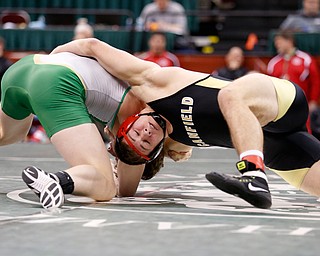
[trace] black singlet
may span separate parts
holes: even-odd
[[[167,97],[147,103],[153,109],[169,120],[173,127],[173,131],[169,136],[173,139],[184,144],[196,147],[203,147],[216,146],[233,148],[229,131],[227,124],[223,117],[218,104],[217,97],[219,90],[230,82],[210,76],[202,80],[198,81]],[[310,136],[306,131],[305,125],[308,113],[307,109],[308,105],[304,95],[301,89],[295,85],[296,94],[292,103],[283,117],[276,121],[270,123],[263,128],[264,134],[264,146],[265,162],[268,167],[280,170],[288,170],[309,167],[316,161],[320,159],[320,143]]]

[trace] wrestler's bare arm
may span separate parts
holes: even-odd
[[[134,196],[138,188],[145,166],[146,165],[140,165],[136,166],[128,165],[120,161],[118,161],[116,165],[115,172],[116,172],[117,194],[118,196],[122,196],[129,197]],[[164,146],[165,154],[168,157],[177,162],[179,161],[183,161],[187,160],[191,157],[192,153],[192,147],[182,144],[171,139],[167,138]]]
[[[131,197],[135,195],[143,173],[145,165],[135,165],[137,166],[128,165],[120,161],[118,161],[116,170],[118,183],[118,189],[117,194],[118,196],[127,197]]]
[[[142,60],[129,53],[111,46],[106,43],[94,38],[90,38],[88,39],[83,39],[75,40],[60,46],[53,50],[52,53],[65,52],[71,52],[79,55],[93,57],[109,72],[116,77],[122,80],[129,82],[131,86],[136,87],[134,93],[141,99],[145,101],[150,101],[155,99],[155,87],[156,89],[156,97],[163,97],[169,95],[178,90],[198,80],[202,79],[208,75],[201,73],[187,70],[177,67],[167,67],[163,68],[152,62]]]
[[[152,62],[144,61],[134,56],[129,53],[114,47],[97,39],[93,38],[87,39],[81,39],[72,41],[63,45],[59,46],[53,50],[51,54],[61,52],[71,52],[82,56],[86,56],[93,57],[109,72],[113,75],[122,80],[128,81],[132,86],[136,85],[140,85],[145,83],[152,69],[156,68],[160,68],[158,65]]]
[[[112,162],[115,182],[117,186],[117,195],[124,197],[131,197],[135,195],[137,189],[141,179],[145,166],[146,165],[129,165],[122,162],[116,158]],[[115,131],[112,132],[109,127],[105,127],[104,130],[105,134],[109,137],[110,142],[108,151],[111,155],[115,156],[114,150],[111,145],[115,143]],[[119,126],[117,119],[114,128],[117,132]]]

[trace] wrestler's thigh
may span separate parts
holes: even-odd
[[[310,168],[320,159],[320,142],[307,132],[301,131],[289,135],[265,133],[264,149],[265,161],[266,166],[274,171],[289,183],[294,186],[300,189],[303,181]]]
[[[278,113],[278,103],[275,88],[271,80],[267,76],[260,74],[250,74],[252,75],[244,76],[235,80],[221,90],[219,93],[218,99],[220,107],[224,107],[222,105],[229,102],[231,96],[231,100],[233,100],[233,105],[238,108],[242,106],[248,106],[253,114],[254,114],[259,121],[262,126],[266,125],[266,124],[275,119]],[[226,112],[227,112],[230,104],[226,104]],[[236,105],[235,102],[238,102],[239,105]]]
[[[320,195],[320,161],[318,161],[311,167],[305,176],[303,181],[301,185],[301,190],[308,193],[319,197]]]
[[[105,176],[105,175],[110,176],[111,174],[111,168],[110,159],[106,147],[98,130],[94,124],[90,123],[86,123],[64,129],[54,134],[51,138],[53,144],[61,155],[71,166],[84,165],[90,165],[94,167]]]
[[[26,136],[31,126],[32,121],[33,119],[33,115],[31,114],[27,117],[21,120],[14,119],[7,115],[0,108],[0,145],[5,145],[14,143],[23,140]]]

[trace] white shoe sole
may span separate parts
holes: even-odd
[[[40,198],[40,202],[45,209],[52,208],[57,208],[62,206],[64,202],[64,194],[60,185],[57,181],[50,177],[42,170],[33,166],[31,166],[24,169],[22,173],[22,177],[24,181]]]
[[[61,207],[64,203],[64,195],[61,187],[60,184],[53,180],[49,182],[40,193],[40,202],[45,209],[52,208],[57,208]]]

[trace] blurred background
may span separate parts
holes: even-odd
[[[150,0],[17,0],[0,0],[1,23],[0,36],[6,40],[6,55],[14,61],[31,52],[49,52],[58,45],[73,39],[75,26],[80,18],[86,18],[88,23],[94,29],[94,36],[117,47],[133,53],[146,51],[148,47],[147,43],[149,31],[137,27],[137,21],[144,7],[154,1]],[[276,53],[273,43],[273,37],[275,32],[288,15],[295,13],[302,8],[302,0],[257,0],[253,1],[239,0],[178,0],[170,2],[178,2],[183,6],[187,20],[188,32],[188,41],[191,46],[186,49],[174,49],[176,34],[167,32],[167,50],[176,53],[180,61],[182,67],[206,72],[210,72],[224,64],[224,55],[231,46],[239,46],[244,49],[246,57],[245,64],[250,69],[261,71],[261,61],[266,64],[270,57]],[[307,36],[299,34],[298,39],[299,47],[314,55],[319,55],[320,49],[320,41],[318,33]]]

